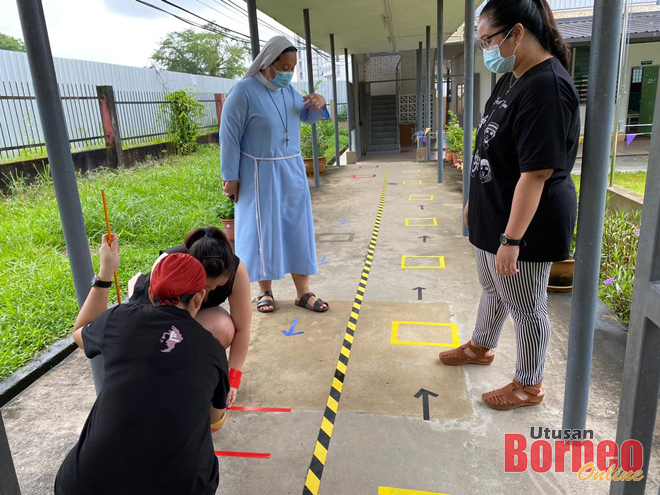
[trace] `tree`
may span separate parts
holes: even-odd
[[[7,50],[12,51],[25,52],[25,47],[24,42],[20,39],[16,38],[0,33],[0,50]]]
[[[155,66],[162,69],[192,74],[204,75],[227,78],[236,78],[247,70],[244,64],[249,53],[247,44],[234,42],[222,35],[211,32],[197,32],[192,29],[187,29],[183,31],[168,33],[158,48],[151,57]]]

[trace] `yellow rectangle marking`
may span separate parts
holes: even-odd
[[[405,225],[408,227],[423,227],[438,226],[437,218],[433,217],[418,217],[414,218],[405,218]]]
[[[360,294],[356,294],[356,299],[357,299],[362,302],[363,300],[363,296]],[[353,330],[355,330],[354,327]]]
[[[321,428],[330,438],[332,435],[333,429],[333,425],[328,419],[324,417],[322,420]]]
[[[388,487],[378,487],[378,495],[449,495],[436,492],[421,491],[396,488]]]
[[[308,474],[306,479],[305,486],[311,491],[313,495],[318,495],[319,490],[320,486],[320,480],[314,474],[311,470],[308,470]]]
[[[390,343],[394,345],[411,345],[437,347],[448,347],[455,348],[460,346],[460,341],[457,328],[457,324],[453,323],[421,322],[411,321],[393,321],[392,324]],[[444,343],[413,341],[400,341],[398,338],[399,329],[400,325],[434,326],[441,327],[446,327],[451,331],[452,344]]]
[[[352,322],[348,322],[347,327],[354,331],[356,330],[356,325],[353,323]]]
[[[350,350],[349,350],[345,347],[342,346],[341,352],[345,357],[350,358]]]
[[[342,392],[343,387],[343,383],[339,380],[337,378],[333,378],[333,387],[339,391],[340,392]]]
[[[403,255],[401,261],[401,269],[442,269],[446,268],[444,256],[439,256],[435,255],[431,256]],[[411,259],[413,258],[438,259],[438,265],[432,266],[407,266],[406,263],[407,259]]]
[[[347,369],[347,365],[346,365],[340,361],[339,360],[336,369],[343,373],[345,376]]]
[[[419,173],[421,172],[420,169],[413,169],[407,170],[409,169],[404,169],[403,172],[404,174],[411,173]]]
[[[361,304],[354,302],[353,304],[353,308],[359,310],[361,309]]]
[[[410,201],[433,201],[434,197],[433,195],[410,195],[408,199]]]
[[[346,333],[345,338],[348,342],[352,344],[354,339],[354,337],[349,334],[347,334]]]
[[[420,184],[424,183],[420,180],[418,181],[403,181],[403,183],[404,185],[409,184]]]

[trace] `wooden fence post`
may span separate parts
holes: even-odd
[[[218,124],[220,127],[222,114],[222,110],[226,97],[226,95],[222,93],[215,93],[214,95],[215,101],[216,115],[217,113]]]
[[[105,137],[106,145],[113,148],[116,156],[116,161],[117,167],[123,167],[124,163],[123,154],[117,109],[113,90],[113,86],[97,86],[97,92],[99,101],[103,132]]]

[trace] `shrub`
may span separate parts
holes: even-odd
[[[234,211],[235,207],[234,202],[230,199],[223,195],[221,195],[220,202],[217,209],[218,213],[218,217],[223,220],[230,220],[234,219]]]
[[[607,211],[605,217],[600,276],[599,297],[619,318],[625,325],[629,324],[633,292],[634,280],[641,220],[641,213],[630,214],[623,212],[614,212]]]
[[[168,134],[174,145],[176,155],[177,154],[187,155],[197,150],[197,137],[199,129],[196,119],[200,118],[203,114],[204,106],[196,100],[189,90],[179,90],[165,94],[164,98],[166,102],[161,107],[161,118],[169,114],[168,125]]]

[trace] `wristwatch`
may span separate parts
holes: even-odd
[[[504,233],[500,235],[500,244],[506,246],[524,246],[525,242],[522,240],[518,240],[512,239],[509,237]]]
[[[97,275],[93,275],[95,276],[92,279],[92,287],[107,289],[111,287],[112,285],[112,280],[110,281],[104,281],[99,279]]]

